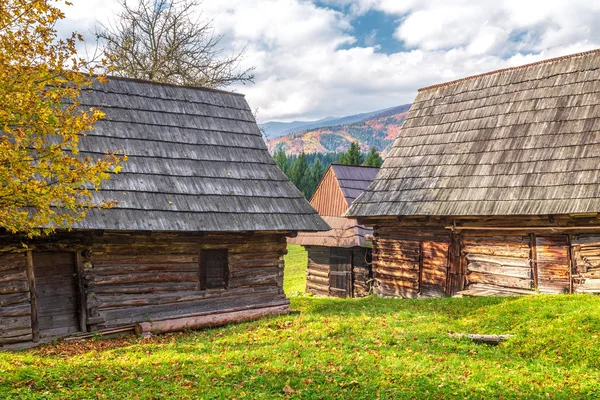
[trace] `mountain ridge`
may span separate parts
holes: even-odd
[[[359,121],[331,126],[327,126],[304,130],[268,140],[269,151],[273,152],[281,148],[289,155],[299,154],[300,152],[311,153],[340,152],[345,150],[354,141],[358,142],[364,152],[374,146],[379,152],[385,154],[397,136],[401,126],[412,104],[406,104],[370,113],[362,113],[372,115]]]
[[[363,121],[381,113],[385,112],[394,108],[394,107],[340,117],[327,117],[313,121],[297,121],[287,122],[271,121],[259,125],[267,137],[271,139],[274,139],[291,134],[307,130],[320,128],[331,127]]]

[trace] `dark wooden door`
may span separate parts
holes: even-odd
[[[352,253],[351,249],[333,247],[330,251],[330,261],[329,284],[329,292],[330,296],[345,298],[348,297],[352,297]]]
[[[40,338],[64,335],[79,331],[77,279],[75,257],[74,253],[66,252],[33,252],[34,273],[38,298],[37,303]]]

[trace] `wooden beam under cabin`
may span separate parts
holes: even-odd
[[[34,270],[33,255],[30,249],[27,253],[27,276],[30,293],[31,312],[31,316],[32,338],[33,342],[39,342],[39,330],[38,313],[38,309],[37,302],[38,298],[36,286]]]

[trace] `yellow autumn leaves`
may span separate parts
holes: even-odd
[[[0,126],[3,130],[0,134],[0,226],[12,233],[22,232],[30,236],[60,228],[67,228],[83,217],[91,207],[110,207],[111,203],[93,204],[91,193],[113,172],[119,172],[118,163],[124,159],[115,154],[80,154],[78,150],[79,137],[93,128],[94,123],[105,116],[99,109],[83,109],[78,102],[81,90],[91,85],[93,70],[87,69],[85,61],[77,57],[76,44],[82,39],[77,33],[66,39],[59,38],[53,25],[64,16],[54,0],[8,0],[0,3]]]

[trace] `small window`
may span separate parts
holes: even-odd
[[[226,288],[228,281],[228,251],[225,249],[220,249],[218,250],[206,250],[201,252],[200,263],[200,289],[207,289]]]

